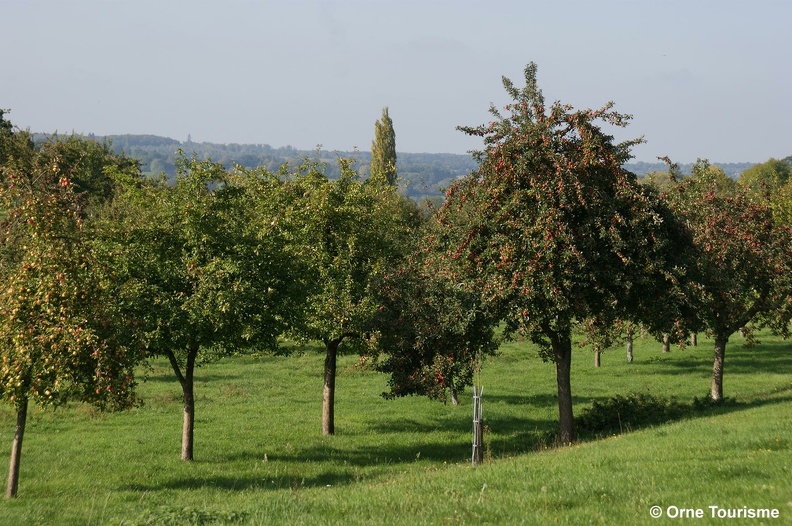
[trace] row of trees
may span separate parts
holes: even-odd
[[[522,333],[542,348],[544,356],[556,363],[561,441],[575,440],[570,383],[571,334],[576,327],[584,329],[595,346],[606,346],[615,338],[614,329],[641,325],[657,336],[681,342],[690,331],[708,330],[716,340],[711,391],[712,400],[721,401],[725,348],[730,335],[749,324],[767,325],[785,336],[792,316],[792,231],[785,211],[789,208],[789,165],[773,160],[747,172],[739,185],[703,160],[684,181],[671,163],[664,189],[641,184],[623,166],[637,140],[615,144],[601,126],[625,126],[630,118],[613,111],[611,103],[598,110],[576,111],[558,101],[547,107],[536,82],[536,67],[531,63],[525,70],[525,87],[519,90],[506,78],[503,84],[514,102],[505,107],[506,117],[492,107],[493,122],[461,131],[484,138],[485,149],[476,153],[480,168],[451,189],[438,220],[446,226],[437,244],[452,275],[470,291],[480,291],[496,319],[505,321],[507,333]]]
[[[50,405],[75,399],[119,409],[137,404],[133,371],[138,364],[157,355],[168,360],[184,394],[182,460],[194,458],[195,367],[235,352],[283,352],[283,339],[320,341],[325,349],[322,433],[333,434],[336,358],[344,350],[358,353],[389,377],[388,397],[421,394],[455,401],[485,357],[497,348],[496,327],[504,325],[506,338],[521,334],[540,346],[542,357],[556,364],[561,442],[575,440],[571,384],[572,334],[582,329],[597,348],[605,348],[638,324],[657,337],[681,341],[688,332],[707,330],[716,337],[712,398],[721,399],[726,342],[732,333],[751,324],[766,324],[785,335],[792,315],[792,239],[788,211],[789,171],[751,172],[737,185],[702,160],[689,178],[681,178],[673,165],[644,184],[623,168],[638,140],[615,144],[602,126],[626,126],[630,117],[614,111],[611,103],[598,110],[577,110],[558,102],[548,105],[536,83],[536,66],[528,65],[523,89],[504,78],[504,85],[513,101],[487,125],[460,129],[483,139],[485,148],[475,154],[478,168],[451,188],[441,209],[422,208],[396,190],[395,132],[386,108],[376,125],[371,178],[361,179],[350,160],[339,159],[337,177],[328,177],[325,165],[309,161],[274,172],[264,167],[227,169],[212,161],[181,156],[175,181],[143,177],[137,163],[98,143],[71,136],[35,146],[26,132],[13,129],[0,115],[2,223],[0,342],[0,390],[17,409],[17,430],[7,495],[16,495],[19,458],[28,400]]]
[[[168,360],[183,392],[182,460],[194,457],[195,367],[236,352],[281,352],[283,339],[321,341],[326,351],[322,432],[334,433],[335,364],[340,347],[372,355],[381,332],[375,320],[383,318],[381,282],[396,270],[413,247],[423,219],[416,205],[398,193],[392,173],[395,162],[393,127],[386,121],[377,141],[390,142],[381,156],[382,174],[362,182],[348,160],[339,160],[340,176],[330,180],[321,164],[308,161],[293,169],[286,165],[276,174],[264,168],[227,170],[219,163],[182,156],[175,181],[142,177],[138,164],[98,143],[73,136],[36,146],[29,135],[0,118],[2,224],[0,342],[0,390],[17,409],[17,428],[7,495],[17,493],[20,454],[29,400],[51,406],[75,400],[95,403],[103,408],[127,408],[139,402],[135,394],[134,367],[149,359],[160,356]]]

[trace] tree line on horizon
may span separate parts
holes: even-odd
[[[336,362],[339,352],[355,353],[389,378],[386,398],[415,394],[453,401],[504,338],[524,338],[538,345],[541,357],[556,364],[560,444],[576,441],[571,388],[572,336],[580,332],[594,349],[605,349],[641,330],[660,340],[681,344],[693,333],[707,331],[715,340],[710,397],[722,401],[726,345],[733,333],[765,326],[787,337],[792,310],[792,165],[773,159],[743,171],[736,182],[720,167],[700,159],[686,176],[672,161],[641,180],[625,167],[638,140],[615,143],[601,125],[627,126],[629,118],[608,106],[580,111],[559,102],[548,104],[537,84],[535,64],[528,64],[521,89],[504,77],[504,87],[513,100],[502,112],[493,107],[491,123],[458,129],[483,141],[482,149],[473,153],[474,169],[452,182],[441,204],[421,203],[400,191],[402,153],[396,159],[395,132],[386,107],[376,124],[371,173],[362,173],[353,159],[338,157],[332,165],[309,156],[291,164],[226,167],[222,162],[184,153],[177,156],[173,179],[145,174],[140,160],[116,151],[110,144],[75,135],[39,142],[0,116],[0,278],[0,394],[18,413],[6,496],[15,497],[28,402],[54,407],[75,399],[111,410],[137,405],[135,368],[153,358],[167,359],[183,393],[182,460],[194,459],[195,367],[234,353],[284,352],[283,341],[319,341],[324,349],[322,434],[333,434]]]
[[[118,135],[98,136],[88,133],[84,138],[101,142],[107,141],[115,153],[137,159],[140,163],[142,172],[151,175],[165,174],[171,180],[177,175],[178,150],[205,160],[210,159],[221,164],[229,170],[237,164],[247,168],[266,167],[271,171],[276,171],[285,163],[298,164],[307,158],[327,164],[326,171],[329,178],[336,178],[341,174],[336,161],[340,157],[354,160],[356,169],[362,177],[368,177],[371,171],[372,151],[328,151],[318,147],[313,150],[301,150],[291,146],[275,147],[265,144],[225,144],[205,142],[182,141],[154,135]],[[397,168],[400,192],[416,200],[427,199],[439,202],[447,190],[458,180],[466,176],[477,168],[476,160],[472,154],[398,152]],[[668,166],[660,160],[656,162],[628,161],[624,167],[641,178],[655,172],[665,172]],[[728,177],[737,179],[741,173],[758,163],[748,162],[716,163]],[[679,163],[678,172],[687,175],[691,174],[695,163]],[[35,143],[45,143],[53,134],[33,133]],[[785,161],[792,162],[791,154]]]

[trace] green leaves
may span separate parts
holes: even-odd
[[[58,145],[49,142],[39,151],[30,153],[31,164],[9,161],[3,167],[0,195],[6,215],[3,219],[0,265],[3,286],[0,290],[0,358],[0,389],[5,399],[17,404],[30,398],[44,405],[58,405],[71,398],[95,403],[101,407],[126,407],[136,402],[132,370],[137,360],[135,354],[112,336],[113,319],[108,314],[104,283],[104,270],[97,260],[84,227],[82,204],[70,179],[60,168],[65,166]]]
[[[690,254],[688,264],[691,268],[697,291],[697,311],[702,322],[709,330],[726,337],[758,316],[787,316],[777,310],[785,307],[792,292],[789,278],[792,241],[789,229],[775,224],[770,203],[752,198],[742,189],[725,190],[715,181],[694,178],[680,184],[676,192],[672,194],[675,211],[690,228],[695,244],[695,251]]]
[[[294,322],[294,331],[302,337],[323,341],[334,340],[354,335],[359,337],[374,330],[372,319],[378,306],[373,292],[386,272],[398,265],[409,249],[416,212],[408,208],[393,186],[361,182],[347,161],[341,160],[341,178],[331,181],[323,176],[318,166],[304,164],[286,185],[290,197],[283,214],[284,228],[290,232],[292,249],[307,270],[304,276],[308,294],[302,317]]]
[[[260,234],[261,223],[268,223],[257,206],[269,196],[253,193],[278,190],[255,184],[253,175],[241,173],[233,176],[213,162],[182,158],[174,187],[161,182],[127,187],[115,205],[125,222],[108,225],[109,241],[121,256],[118,263],[125,274],[128,294],[125,304],[130,316],[140,320],[139,335],[152,353],[185,352],[195,341],[206,351],[213,348],[226,352],[252,347],[275,348],[277,336],[285,327],[280,302],[274,297],[286,294],[288,271],[284,249],[277,235],[270,239]]]

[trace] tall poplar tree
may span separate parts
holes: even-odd
[[[386,106],[383,110],[381,119],[375,122],[375,138],[372,144],[372,149],[371,153],[372,157],[370,172],[372,180],[378,180],[387,183],[391,185],[395,185],[397,176],[396,165],[397,158],[395,140],[395,134],[392,121],[388,113],[388,109]]]

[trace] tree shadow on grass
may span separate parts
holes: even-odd
[[[375,466],[388,466],[424,461],[443,463],[461,463],[470,459],[472,451],[472,416],[466,413],[453,417],[445,418],[435,423],[429,423],[412,420],[404,420],[371,423],[365,433],[358,433],[354,442],[344,440],[344,433],[337,435],[327,443],[295,448],[291,451],[269,452],[267,461],[289,463],[311,463],[332,462],[336,464],[368,469]],[[498,416],[487,421],[485,414],[485,444],[492,458],[513,456],[546,447],[549,438],[556,434],[557,421]],[[246,450],[221,457],[218,462],[247,462],[262,459],[262,450]],[[415,435],[411,438],[395,437],[400,434]]]
[[[195,385],[198,386],[204,383],[222,381],[230,382],[241,379],[240,375],[221,374],[196,374],[194,378]],[[141,382],[154,384],[157,383],[171,383],[178,384],[178,380],[172,370],[165,373],[147,376],[142,374],[139,379]]]
[[[118,489],[139,492],[208,489],[231,490],[293,490],[351,485],[363,481],[370,481],[393,475],[395,466],[415,465],[418,461],[459,464],[470,461],[472,417],[465,411],[454,415],[447,415],[433,423],[405,419],[371,423],[361,435],[370,436],[371,441],[343,441],[343,433],[327,442],[285,452],[272,452],[266,462],[278,468],[273,475],[273,468],[264,468],[260,473],[237,476],[198,474],[150,484],[132,483]],[[708,417],[770,405],[792,402],[792,385],[739,404],[730,399],[721,404],[697,403],[679,403],[679,412],[662,412],[667,405],[666,399],[645,400],[636,407],[642,411],[656,411],[658,418],[632,423],[617,415],[617,426],[596,430],[588,429],[577,420],[581,442],[595,441],[615,433],[622,434],[648,427],[655,427],[687,419]],[[558,421],[501,416],[485,419],[484,456],[495,459],[516,456],[554,447]],[[247,449],[229,454],[218,454],[211,463],[262,463],[262,450]],[[555,397],[551,395],[520,397],[492,395],[491,398],[510,403],[555,404]],[[402,439],[389,441],[388,436],[403,433],[414,434],[427,439],[406,443]],[[316,473],[315,469],[323,462],[328,468]],[[315,472],[306,476],[308,470]]]
[[[493,394],[485,394],[483,398],[485,404],[492,404],[503,403],[509,405],[513,405],[533,407],[557,407],[558,401],[557,395],[553,393],[542,393],[529,396],[519,395]],[[574,395],[572,397],[573,405],[590,403],[596,400],[601,400],[607,397],[578,396]]]
[[[764,406],[792,402],[792,384],[790,386],[767,393],[746,402],[739,402],[729,398],[716,402],[706,397],[696,398],[690,403],[684,403],[672,398],[657,397],[644,393],[631,393],[625,396],[618,395],[610,398],[603,402],[594,404],[580,413],[575,419],[580,440],[586,441],[597,440],[613,434],[622,434],[644,428],[664,425],[683,420],[708,417],[737,412]]]
[[[741,341],[736,341],[727,343],[725,358],[724,374],[751,374],[755,373],[787,371],[792,373],[792,342],[786,341],[768,341],[759,343],[752,347],[745,347]],[[634,362],[632,366],[639,368],[651,368],[654,374],[678,374],[680,370],[689,370],[700,369],[704,373],[711,372],[712,364],[712,355],[710,351],[714,352],[714,348],[703,347],[708,353],[704,356],[687,354],[683,351],[674,353],[668,358],[654,356],[646,360]],[[697,349],[702,349],[701,343]]]
[[[148,492],[167,490],[189,490],[212,489],[231,491],[248,490],[279,490],[290,489],[296,491],[302,488],[328,487],[346,485],[357,482],[361,477],[351,470],[335,469],[308,477],[296,472],[291,473],[280,471],[277,476],[264,474],[250,475],[240,477],[216,475],[186,477],[150,484],[127,484],[118,488],[123,491]]]

